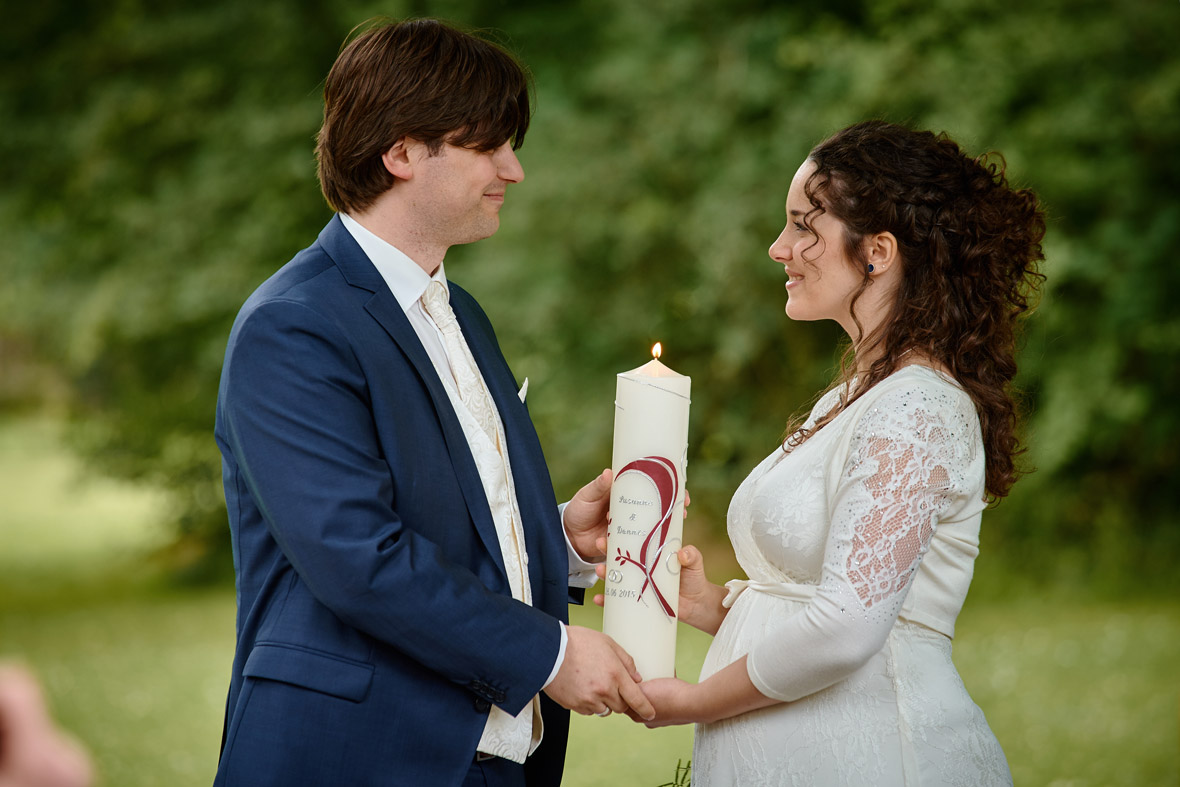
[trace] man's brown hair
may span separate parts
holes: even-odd
[[[381,160],[381,155],[404,136],[424,143],[433,155],[445,143],[478,150],[491,150],[509,141],[514,149],[521,147],[530,119],[530,78],[521,64],[502,47],[433,19],[381,23],[365,30],[343,49],[327,77],[324,92],[324,119],[317,138],[318,177],[326,200],[335,211],[362,211],[395,183]]]

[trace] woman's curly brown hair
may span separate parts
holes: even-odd
[[[1023,450],[1016,435],[1018,413],[1009,388],[1017,369],[1014,355],[1018,322],[1044,277],[1038,270],[1046,217],[1032,191],[1008,186],[1003,158],[993,153],[971,159],[947,135],[913,130],[880,121],[867,121],[848,127],[815,147],[808,157],[816,166],[803,188],[813,207],[803,222],[828,211],[843,224],[845,254],[865,274],[852,300],[853,319],[864,332],[855,312],[856,301],[870,285],[862,242],[867,236],[888,231],[896,237],[904,271],[893,305],[880,326],[867,336],[853,337],[834,387],[843,387],[839,403],[810,429],[802,429],[806,414],[798,414],[789,426],[784,446],[790,451],[875,385],[900,368],[904,355],[913,352],[943,364],[973,400],[980,420],[986,454],[986,491],[993,502],[1005,496],[1019,475],[1014,460]],[[855,354],[878,350],[881,355],[853,383]]]

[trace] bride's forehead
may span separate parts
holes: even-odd
[[[810,159],[806,159],[799,167],[792,178],[787,197],[788,212],[793,202],[797,208],[800,204],[809,202],[806,192],[806,184],[808,180],[815,171],[817,165]]]
[[[802,188],[806,181],[816,170],[816,163],[810,158],[802,162],[796,171],[792,179],[791,186],[793,190],[797,186]]]

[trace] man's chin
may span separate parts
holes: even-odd
[[[480,226],[473,228],[473,238],[470,242],[485,239],[494,235],[498,230],[500,226],[500,220],[497,212],[488,217],[486,221],[480,223]]]
[[[496,221],[493,225],[487,226],[483,226],[478,229],[464,235],[462,239],[456,241],[451,245],[465,245],[477,242],[490,237],[498,231],[500,222]]]

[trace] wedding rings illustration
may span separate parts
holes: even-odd
[[[678,552],[682,545],[681,539],[674,538],[669,540],[665,546],[665,550],[670,550],[665,559],[665,566],[668,572],[673,575],[678,575],[681,569],[681,565],[678,558]]]

